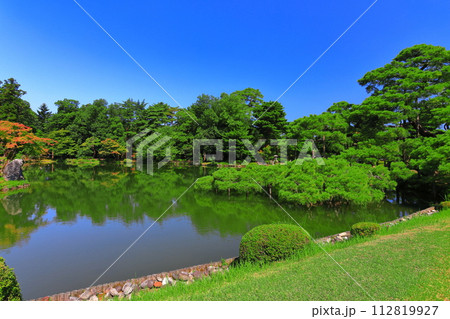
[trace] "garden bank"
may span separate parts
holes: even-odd
[[[175,285],[178,281],[187,284],[217,272],[226,271],[229,267],[238,257],[234,257],[219,261],[198,265],[172,271],[159,273],[141,277],[99,285],[44,297],[35,299],[37,301],[71,301],[88,300],[93,301],[110,299],[115,297],[122,298],[131,298],[132,294],[143,290],[158,289],[167,285]],[[400,218],[380,224],[388,227],[421,215],[431,215],[438,212],[434,206]],[[353,236],[347,231],[314,240],[318,243],[333,243],[347,240]]]

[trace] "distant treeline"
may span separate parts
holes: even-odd
[[[28,143],[21,143],[25,135],[17,141],[11,138],[11,129],[2,128],[10,122],[23,124],[33,129],[27,133],[29,138],[37,138],[36,143],[45,143],[45,147],[40,148],[40,154],[57,158],[94,157],[119,159],[124,157],[126,140],[145,129],[171,137],[169,142],[172,152],[172,159],[192,160],[192,139],[222,139],[226,162],[228,141],[236,139],[236,162],[241,162],[250,154],[241,139],[247,139],[255,145],[259,139],[266,139],[259,152],[266,161],[272,160],[280,151],[278,146],[270,145],[270,139],[297,139],[300,143],[289,148],[288,156],[290,160],[296,159],[305,139],[313,139],[323,158],[347,162],[349,167],[354,163],[372,166],[382,165],[388,170],[393,181],[399,184],[411,183],[439,194],[448,194],[448,183],[450,179],[450,136],[448,131],[450,120],[450,52],[442,47],[423,44],[404,49],[388,64],[365,74],[358,82],[370,95],[360,104],[339,102],[332,105],[322,114],[306,116],[288,123],[283,106],[278,102],[266,101],[259,90],[250,88],[217,97],[203,94],[189,107],[182,109],[162,103],[148,104],[144,101],[129,100],[110,104],[103,98],[81,106],[77,100],[66,99],[55,102],[58,111],[53,115],[45,104],[41,105],[36,114],[22,97],[26,93],[13,78],[0,83],[0,120],[7,121],[0,125],[0,152],[8,157],[19,156],[38,156],[35,149],[32,153]],[[204,153],[214,153],[214,146],[202,148]],[[165,156],[162,149],[160,156]]]

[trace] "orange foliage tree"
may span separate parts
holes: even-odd
[[[42,138],[37,136],[31,132],[32,128],[19,123],[17,123],[6,121],[0,121],[0,152],[9,160],[14,159],[18,153],[32,157],[38,157],[48,152],[47,147],[55,142],[51,139],[47,138]]]
[[[120,143],[110,138],[108,138],[102,141],[101,140],[101,144],[99,152],[100,157],[105,158],[112,157],[118,159],[122,157],[126,151],[125,147],[120,144]]]

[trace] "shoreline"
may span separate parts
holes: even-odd
[[[184,268],[156,274],[98,285],[43,297],[29,300],[32,301],[75,301],[90,300],[92,301],[105,300],[115,297],[123,298],[131,296],[131,294],[141,290],[158,289],[166,285],[175,285],[178,281],[183,282],[188,284],[193,281],[220,271],[226,271],[230,265],[238,259],[238,257],[232,257],[222,261],[218,261]],[[431,215],[439,211],[433,206],[399,218],[392,221],[385,222],[380,224],[388,227],[421,215]],[[333,243],[346,240],[352,237],[349,231],[336,234],[317,239],[314,241],[319,244]]]

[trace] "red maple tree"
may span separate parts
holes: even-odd
[[[52,139],[39,137],[32,133],[32,128],[19,123],[17,123],[6,121],[0,121],[0,153],[3,152],[3,156],[10,160],[14,158],[19,152],[27,156],[36,157],[40,156],[48,152],[48,146],[56,142]]]

